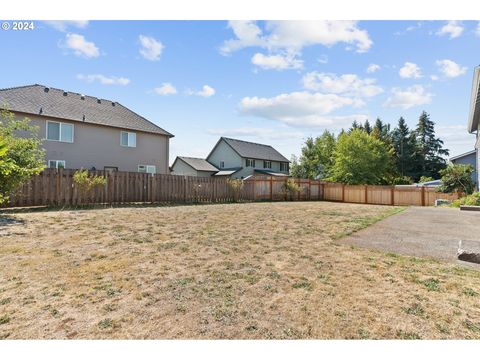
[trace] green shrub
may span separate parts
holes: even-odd
[[[32,126],[28,118],[19,119],[13,113],[9,111],[4,106],[0,108],[0,204],[7,202],[10,195],[23,183],[42,171],[45,166],[44,151],[41,147],[41,141],[38,135],[38,127]]]
[[[244,185],[243,180],[239,179],[227,179],[227,183],[228,187],[232,193],[233,195],[233,201],[236,202],[237,202],[240,197],[240,195]]]
[[[426,176],[421,176],[419,180],[419,183],[423,183],[435,180],[432,178],[434,177]]]
[[[89,176],[88,171],[83,169],[75,172],[73,176],[73,180],[78,189],[83,201],[86,203],[90,203],[92,194],[94,189],[98,186],[103,186],[106,184],[106,180],[104,176],[95,175]]]
[[[297,184],[294,180],[295,179],[288,179],[286,183],[282,185],[282,189],[286,196],[287,197],[291,200],[293,200],[294,196],[299,193],[303,190],[300,185]]]
[[[454,165],[450,164],[446,169],[440,170],[440,172],[442,183],[438,190],[445,193],[456,193],[460,195],[470,194],[474,191],[475,187],[472,178],[472,174],[474,170],[473,165],[458,164]]]
[[[469,195],[465,196],[453,201],[451,205],[451,207],[460,207],[461,205],[480,206],[480,192],[476,192]]]

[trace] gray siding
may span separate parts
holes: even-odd
[[[169,171],[168,167],[169,149],[169,138],[166,136],[129,130],[136,133],[136,148],[124,147],[120,145],[120,134],[123,129],[72,121],[46,118],[32,115],[28,115],[33,125],[39,126],[39,137],[44,140],[42,145],[46,151],[46,161],[51,160],[65,160],[67,168],[73,169],[84,168],[89,169],[94,167],[98,170],[103,170],[105,166],[118,167],[118,171],[125,171],[138,172],[138,165],[155,165],[157,173],[167,174]],[[74,143],[68,143],[46,140],[46,120],[69,123],[74,125]],[[16,114],[16,116],[24,118],[24,114]]]
[[[182,160],[181,159],[177,159],[172,168],[172,174],[175,175],[191,176],[204,177],[211,177],[214,172],[202,171],[198,171],[193,168]]]
[[[473,174],[472,175],[472,180],[476,183],[478,184],[478,168],[477,163],[478,151],[476,152],[451,161],[454,164],[464,164],[471,165],[473,166],[475,170]]]
[[[223,141],[219,141],[218,145],[206,160],[208,161],[221,170],[220,164],[222,160],[224,163],[224,168],[232,168],[244,166],[242,164],[242,158],[227,144]]]
[[[272,161],[272,169],[265,169],[263,166],[263,160],[255,159],[255,168],[251,167],[246,167],[246,159],[241,157],[227,144],[222,140],[218,145],[210,155],[207,159],[210,162],[220,169],[220,162],[224,161],[225,165],[224,168],[229,168],[242,167],[241,170],[232,175],[232,178],[244,178],[248,176],[253,175],[255,169],[262,170],[269,170],[277,172],[280,172],[280,162]],[[287,174],[289,172],[281,172]]]

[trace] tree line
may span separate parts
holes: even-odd
[[[435,123],[430,119],[430,115],[423,110],[414,129],[409,128],[404,118],[400,117],[396,127],[392,130],[390,124],[384,122],[378,117],[373,125],[367,119],[363,124],[355,120],[347,131],[342,129],[338,136],[327,130],[315,138],[311,137],[307,138],[302,148],[300,158],[292,156],[291,175],[295,177],[333,181],[349,184],[381,184],[385,185],[406,184],[439,178],[441,170],[446,168],[447,164],[445,157],[449,155],[449,150],[444,148],[444,142],[435,135]]]

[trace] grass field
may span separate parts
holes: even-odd
[[[26,339],[183,338],[194,339],[242,338],[265,339],[315,338],[320,339],[382,338],[395,339],[480,338],[480,272],[451,264],[351,247],[338,242],[338,238],[401,210],[400,208],[320,202],[284,202],[193,206],[121,208],[89,210],[25,212],[0,216],[0,339]]]

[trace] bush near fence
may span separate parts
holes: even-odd
[[[197,177],[129,172],[88,171],[90,175],[101,175],[106,177],[106,184],[96,187],[88,202],[98,204],[155,203],[205,203],[243,201],[282,201],[290,199],[284,188],[287,177],[255,176],[243,181],[244,185],[237,193],[228,183],[228,179],[220,177]],[[456,200],[457,195],[438,193],[432,187],[397,186],[348,185],[305,179],[294,179],[301,189],[291,200],[320,200],[370,204],[432,206],[436,199]],[[76,170],[56,169],[45,169],[43,172],[22,185],[11,197],[8,207],[49,206],[74,206],[86,203],[88,199],[83,198],[80,190],[73,180],[73,175]]]

